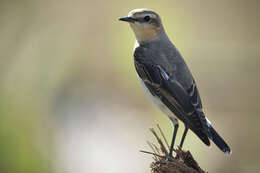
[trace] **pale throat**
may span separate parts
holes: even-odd
[[[160,35],[162,31],[158,28],[152,27],[145,27],[147,28],[137,26],[131,25],[131,27],[133,30],[137,40],[139,43],[153,40],[157,39]]]

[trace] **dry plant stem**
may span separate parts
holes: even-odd
[[[153,144],[148,141],[147,142],[148,146],[152,149],[154,153],[159,154],[161,153],[157,150],[157,149],[154,144]]]
[[[159,155],[161,152],[161,150],[154,144],[152,144],[153,146],[156,150]]]
[[[158,154],[146,151],[140,150],[140,152],[153,155],[158,157],[161,158],[165,158],[165,156],[158,155]]]
[[[166,155],[168,155],[168,152],[161,140],[158,136],[154,129],[152,128],[150,128],[150,130],[156,138],[158,143],[159,143],[161,150],[161,152],[165,154]]]
[[[166,139],[166,138],[159,125],[160,124],[157,124],[157,128],[158,128],[166,144],[168,149],[170,149],[170,147],[167,140]]]
[[[147,143],[151,149],[152,149],[155,154],[159,155],[159,153],[155,147],[148,141],[147,142]],[[158,156],[154,155],[154,160],[158,161],[159,160]]]
[[[140,151],[147,154],[152,154],[154,157],[154,162],[151,163],[151,173],[207,173],[201,169],[198,164],[189,151],[184,151],[180,148],[174,150],[175,154],[176,152],[176,157],[174,158],[169,158],[168,156],[168,152],[162,141],[156,132],[152,127],[150,130],[153,134],[157,140],[159,147],[149,142],[148,143],[148,144],[152,149],[154,153],[146,151]],[[161,135],[164,139],[167,146],[167,144],[166,139],[159,125],[156,126],[159,130]],[[160,155],[161,152],[164,155]],[[158,151],[159,149],[160,147],[160,151]]]

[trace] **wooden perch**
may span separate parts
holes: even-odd
[[[174,158],[171,158],[167,157],[168,155],[169,146],[167,141],[159,125],[157,125],[158,130],[159,129],[161,136],[162,136],[167,147],[165,147],[165,146],[161,139],[153,128],[150,129],[150,130],[157,140],[159,147],[156,145],[148,141],[147,143],[152,150],[153,152],[144,151],[140,151],[147,154],[151,154],[155,157],[153,157],[154,161],[151,164],[151,173],[207,173],[201,169],[197,162],[193,157],[189,151],[183,151],[183,150],[179,148],[173,151],[177,154]]]

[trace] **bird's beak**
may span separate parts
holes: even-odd
[[[134,18],[130,17],[123,17],[118,19],[121,21],[123,21],[133,23],[136,21]]]

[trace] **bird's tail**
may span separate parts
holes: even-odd
[[[228,155],[231,154],[231,150],[230,148],[224,140],[220,136],[210,124],[208,131],[209,129],[209,135],[210,133],[209,137],[217,146],[220,150],[221,150],[226,154]]]

